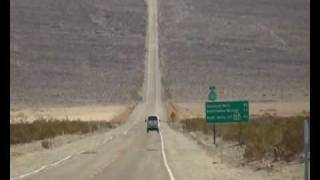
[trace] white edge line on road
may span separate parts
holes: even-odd
[[[66,156],[66,157],[51,164],[41,166],[40,168],[30,172],[11,178],[9,179],[12,180],[21,179],[31,175],[34,174],[38,173],[43,170],[49,167],[58,165],[59,164],[71,158],[74,155],[70,155]],[[104,140],[102,144],[104,144],[113,139],[114,137],[115,136],[111,136],[111,137],[105,140]],[[132,129],[132,128],[135,124],[133,125],[127,130],[122,133],[125,135],[127,135],[127,132]],[[86,151],[80,151],[76,154],[81,154]],[[175,179],[170,179],[173,180]]]
[[[113,138],[113,136],[108,137],[110,138],[104,140],[101,145],[102,145],[112,140]]]
[[[83,151],[79,151],[77,154],[79,155],[87,151],[83,150]]]
[[[21,179],[31,175],[34,174],[38,173],[43,170],[49,167],[58,165],[59,164],[71,158],[74,155],[70,155],[66,156],[66,157],[51,164],[41,166],[40,168],[30,172],[11,178],[9,179],[12,180]],[[104,140],[102,144],[101,145],[106,143],[114,138],[114,136],[110,136],[110,138]],[[130,128],[123,132],[124,135],[127,135],[128,131],[132,129],[132,127],[136,124],[133,124]],[[81,154],[86,151],[78,151],[80,152],[76,153],[77,155]],[[173,178],[172,180],[174,180]]]
[[[160,129],[160,134],[159,132],[161,141],[162,154],[164,163],[167,170],[169,174],[170,178],[170,180],[175,180],[175,179],[171,170],[168,164],[164,148],[164,142],[163,137]]]
[[[64,158],[58,161],[51,164],[45,165],[36,170],[30,172],[16,177],[10,178],[10,180],[14,180],[24,178],[33,174],[39,173],[41,171],[51,166],[55,166],[63,162],[64,161],[65,161],[72,157],[72,155],[68,155],[70,156],[67,156]]]

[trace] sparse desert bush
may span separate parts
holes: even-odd
[[[99,130],[108,129],[116,127],[120,124],[118,123],[98,121],[83,121],[77,120],[73,121],[67,120],[43,119],[39,119],[32,122],[23,122],[10,124],[10,144],[27,143],[36,140],[42,140],[48,138],[52,138],[59,135],[68,134],[84,134],[92,132]],[[44,148],[49,147],[49,144],[43,140],[42,145]]]
[[[46,149],[47,149],[51,148],[52,144],[51,141],[47,140],[43,140],[41,143],[41,146]]]
[[[281,160],[290,161],[303,152],[304,144],[303,140],[304,130],[304,121],[307,116],[279,117],[269,115],[265,115],[247,123],[239,124],[222,124],[216,125],[217,136],[221,136],[223,140],[230,141],[240,141],[239,143],[245,145],[245,149],[244,158],[250,161],[253,160],[259,160],[263,158],[271,158],[275,161]],[[180,127],[182,127],[184,131],[192,132],[193,131],[200,131],[206,134],[212,132],[212,125],[207,125],[204,118],[194,118],[190,119],[187,119],[180,121]],[[241,129],[241,137],[240,134],[240,127]]]
[[[273,157],[274,161],[281,160],[290,161],[296,156],[303,152],[304,142],[303,143],[304,127],[304,120],[307,118],[302,116],[290,117],[281,117],[265,116],[260,119],[256,121],[251,122],[246,125],[243,132],[243,140],[245,141],[246,147],[244,156],[248,159],[254,160],[259,159],[263,157]]]
[[[176,116],[174,112],[171,112],[170,115],[170,119],[173,121],[175,121]]]
[[[180,122],[181,124],[183,129],[187,131],[201,131],[206,134],[208,134],[210,131],[210,126],[208,126],[203,118],[191,118],[193,119],[189,119],[181,120]]]

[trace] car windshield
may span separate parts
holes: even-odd
[[[150,121],[156,121],[157,119],[157,117],[155,116],[149,116],[148,119]]]

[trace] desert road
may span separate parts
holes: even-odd
[[[219,134],[219,146],[212,145],[211,135],[195,131],[182,133],[168,126],[167,103],[164,99],[164,89],[169,87],[171,97],[186,97],[186,102],[192,102],[192,95],[202,96],[200,91],[211,78],[220,82],[222,89],[234,83],[236,88],[243,82],[244,90],[258,85],[259,88],[251,91],[264,101],[267,96],[263,83],[280,84],[309,84],[304,82],[309,71],[300,67],[309,67],[308,41],[309,33],[305,30],[309,28],[305,9],[300,2],[258,2],[254,3],[243,1],[236,3],[232,1],[195,1],[177,0],[173,1],[147,0],[134,2],[126,8],[121,8],[126,3],[131,4],[131,0],[125,1],[110,1],[80,2],[72,1],[65,7],[64,1],[47,1],[31,6],[29,1],[17,1],[13,7],[13,38],[12,55],[14,60],[10,62],[10,68],[16,71],[16,80],[11,83],[18,94],[28,87],[34,87],[36,94],[42,90],[36,87],[48,86],[48,94],[67,102],[68,98],[77,97],[68,95],[78,91],[78,87],[85,89],[79,95],[94,93],[87,98],[106,102],[102,97],[109,98],[109,94],[129,97],[133,90],[122,88],[124,84],[138,88],[136,80],[143,81],[140,93],[142,101],[137,104],[125,123],[119,127],[85,134],[73,141],[62,134],[63,144],[52,148],[41,147],[41,141],[35,141],[29,148],[28,144],[19,144],[22,150],[10,152],[10,180],[234,180],[302,179],[304,165],[300,162],[290,165],[279,163],[273,167],[267,161],[257,162],[258,168],[247,166],[242,159],[245,150],[225,140]],[[155,114],[160,118],[159,131],[147,132],[145,118]],[[62,89],[66,89],[66,94],[62,96],[58,93],[61,89],[50,91],[54,85],[60,83],[60,79],[65,79]],[[87,88],[91,83],[84,83],[89,76],[94,84],[105,85],[98,88]],[[275,157],[283,153],[278,140],[272,151],[276,150]],[[131,62],[128,66],[119,65],[114,70],[107,60],[100,57],[110,57],[110,62],[117,65]],[[292,103],[281,105],[285,113],[292,111]],[[271,109],[262,101],[257,111]],[[224,90],[225,97],[234,97],[233,88],[230,92]],[[72,67],[79,62],[84,65],[83,70]],[[95,63],[89,63],[88,58],[95,53],[100,56],[93,56]],[[44,82],[34,83],[41,75],[45,75]],[[66,47],[60,47],[59,41],[66,38]],[[96,51],[87,48],[96,44],[100,48]],[[52,62],[54,68],[51,71],[51,62],[57,58],[62,60],[58,63]],[[50,84],[45,81],[53,76],[58,76]],[[293,78],[281,80],[288,83],[280,83],[279,78],[288,76]],[[173,85],[164,88],[162,79]],[[280,19],[282,8],[287,19]],[[18,99],[24,100],[28,93],[23,93]],[[203,138],[209,149],[200,145]],[[136,72],[143,72],[134,78],[129,78]],[[84,36],[87,37],[78,43],[73,42]],[[309,98],[309,88],[303,88],[308,90],[303,96]],[[271,92],[276,100],[278,90]],[[31,70],[36,60],[42,61]],[[197,78],[207,73],[202,82]],[[113,87],[112,91],[105,90],[104,86]],[[75,76],[77,83],[68,83]],[[119,74],[125,81],[116,80]],[[63,58],[70,59],[67,66]],[[75,69],[67,79],[70,69]],[[81,33],[73,33],[79,27]],[[176,111],[188,118],[189,112],[184,114]],[[201,114],[205,107],[199,106]],[[55,19],[59,12],[64,14]],[[261,147],[267,146],[262,140]],[[300,19],[299,23],[295,23],[294,19]],[[125,73],[122,67],[129,68]],[[19,84],[29,78],[27,83]],[[42,17],[34,21],[33,17]],[[167,72],[179,72],[171,75]],[[249,149],[249,158],[253,154]],[[92,7],[84,8],[91,3]],[[193,90],[187,92],[186,87]],[[283,139],[287,141],[287,137],[283,135]],[[26,148],[31,152],[23,152]],[[255,141],[261,141],[258,136]],[[62,56],[58,53],[62,49]],[[280,11],[274,8],[279,6]],[[249,90],[245,95],[251,94]],[[122,29],[118,34],[117,29]],[[39,69],[36,73],[33,69]]]
[[[158,0],[146,0],[148,18],[147,27],[144,81],[142,91],[143,101],[137,105],[130,115],[128,121],[119,127],[106,132],[96,133],[56,148],[43,150],[44,151],[28,153],[24,156],[10,159],[10,180],[16,180],[20,179],[27,180],[141,180],[206,180],[211,179],[227,180],[246,179],[246,180],[289,179],[264,171],[255,171],[248,168],[231,166],[216,153],[209,153],[190,138],[181,133],[170,128],[167,123],[168,118],[166,110],[165,104],[162,100],[163,90],[161,78],[159,55],[158,12]],[[147,134],[145,120],[148,115],[158,114],[160,121],[160,132],[152,131]]]
[[[148,19],[146,43],[145,74],[144,83],[142,88],[143,96],[143,102],[137,105],[130,116],[128,121],[123,125],[108,132],[90,136],[58,148],[38,153],[30,154],[23,159],[12,162],[11,175],[11,180],[16,180],[20,179],[29,180],[89,180],[93,179],[102,180],[147,180],[151,179],[156,180],[204,180],[216,178],[219,179],[236,179],[240,176],[246,175],[246,179],[258,179],[255,173],[251,174],[245,171],[234,171],[233,175],[228,167],[219,167],[219,172],[212,164],[212,158],[199,146],[192,140],[168,127],[167,120],[167,116],[162,98],[162,90],[159,56],[157,0],[146,0],[148,7]],[[160,133],[153,131],[147,133],[145,119],[149,114],[157,114],[160,119]]]
[[[146,126],[145,121],[147,114],[158,114],[161,120],[165,125],[166,117],[163,105],[161,99],[161,76],[159,68],[158,51],[158,33],[157,10],[157,0],[147,0],[148,8],[148,20],[146,44],[147,53],[146,56],[146,67],[144,85],[143,89],[144,95],[144,99],[142,103],[137,106],[130,116],[128,122],[124,125],[107,133],[102,142],[95,142],[98,144],[92,148],[86,148],[86,144],[90,144],[89,139],[84,140],[77,146],[78,152],[69,155],[62,159],[42,166],[29,172],[12,177],[11,179],[36,179],[43,180],[64,179],[68,180],[91,179],[101,179],[115,180],[128,179],[137,180],[150,179],[163,180],[174,179],[173,175],[166,158],[164,143],[162,140],[162,131],[158,134],[155,130],[146,134]],[[164,127],[161,123],[160,128]],[[79,150],[84,148],[87,150]]]

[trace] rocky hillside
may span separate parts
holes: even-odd
[[[310,83],[310,5],[307,1],[295,0],[202,0],[172,0],[168,1],[159,1],[160,43],[160,57],[163,69],[163,80],[167,90],[167,97],[172,98],[177,101],[195,101],[206,100],[210,85],[216,85],[219,99],[234,99],[247,98],[253,101],[286,100],[300,100],[309,99]]]
[[[144,0],[94,0],[90,1],[80,0],[10,0],[11,5],[10,10],[11,45],[10,56],[10,86],[11,94],[10,99],[11,105],[33,105],[38,106],[57,104],[87,104],[122,103],[139,100],[138,90],[142,87],[145,47],[146,5]]]

